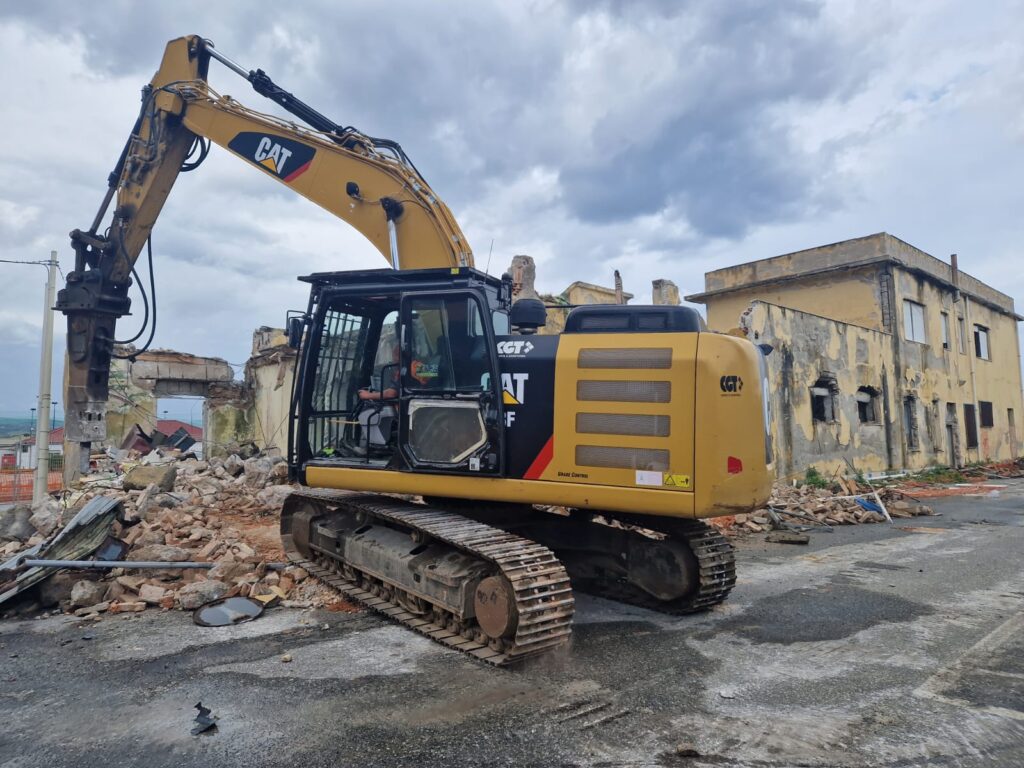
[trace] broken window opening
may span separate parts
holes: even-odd
[[[855,397],[858,407],[858,414],[860,423],[865,424],[877,424],[880,422],[878,405],[877,399],[880,393],[876,388],[869,386],[862,386],[857,391]]]
[[[206,407],[206,397],[191,395],[166,395],[157,399],[153,405],[153,415],[145,413],[135,426],[124,438],[120,447],[124,449],[134,449],[145,455],[156,448],[177,449],[184,453],[194,453],[198,459],[204,458],[204,414]]]
[[[918,303],[908,300],[904,300],[904,326],[905,338],[908,340],[922,343],[926,343],[926,339],[924,306]]]
[[[907,448],[911,450],[918,450],[920,447],[919,431],[917,413],[917,398],[913,395],[907,395],[904,399],[903,403],[904,407],[904,424]]]
[[[942,327],[942,346],[944,350],[949,350],[951,346],[950,341],[950,332],[949,315],[946,311],[941,313]]]
[[[811,394],[812,420],[816,422],[833,423],[838,421],[838,412],[837,397],[839,391],[835,376],[829,373],[822,373],[810,389]]]
[[[969,449],[978,447],[978,429],[976,417],[976,410],[974,404],[964,404],[964,416],[966,436],[966,447]]]
[[[984,401],[978,401],[980,422],[980,426],[984,428],[989,428],[994,427],[994,421],[993,406],[992,402]]]
[[[980,359],[991,360],[989,342],[989,329],[983,326],[974,324],[974,337],[975,355]]]

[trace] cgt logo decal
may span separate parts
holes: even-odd
[[[501,341],[497,343],[496,348],[497,353],[501,355],[526,355],[535,347],[530,341],[514,340],[510,341]]]
[[[291,183],[308,169],[316,152],[314,148],[288,138],[255,132],[240,132],[229,143],[227,147],[264,170],[287,183]]]
[[[729,394],[736,394],[740,393],[743,387],[743,382],[740,376],[734,375],[721,376],[720,383],[721,392]]]

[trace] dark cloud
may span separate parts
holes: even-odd
[[[440,6],[410,2],[390,3],[386,14],[340,12],[335,4],[322,2],[291,8],[287,14],[268,14],[250,4],[228,3],[213,20],[195,2],[155,6],[112,2],[102,24],[91,24],[95,10],[88,6],[23,5],[7,10],[40,29],[84,36],[90,65],[110,74],[153,71],[167,37],[196,31],[216,40],[220,50],[247,66],[264,68],[283,85],[338,122],[399,140],[442,196],[455,208],[479,195],[484,179],[512,178],[535,164],[561,169],[570,211],[588,222],[620,220],[672,206],[707,236],[737,236],[750,226],[814,206],[813,165],[828,165],[829,156],[805,157],[769,112],[779,104],[844,95],[878,64],[861,49],[863,42],[835,27],[815,1],[783,0],[729,3],[607,3],[595,5],[539,5],[513,9],[470,3]],[[564,108],[604,73],[601,56],[622,54],[597,47],[589,54],[599,59],[588,69],[573,71],[574,61],[588,54],[587,25],[600,27],[604,19],[611,32],[649,39],[673,70],[656,74],[667,81],[647,105],[617,92],[579,102],[577,125],[565,125]],[[261,109],[261,100],[221,67],[210,74],[216,86]],[[437,132],[442,125],[453,127],[467,143],[464,151],[448,151]],[[647,140],[630,144],[622,124],[631,122]],[[183,29],[181,19],[201,19],[204,29]],[[645,125],[647,106],[660,113],[654,125]],[[637,48],[629,56],[641,62],[647,52]],[[593,142],[589,152],[579,153],[580,140]],[[468,151],[478,162],[460,162]]]

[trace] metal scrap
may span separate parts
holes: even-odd
[[[194,610],[192,615],[194,623],[200,626],[209,627],[229,626],[246,622],[258,617],[263,613],[264,607],[260,602],[249,598],[234,596],[236,597],[220,598],[209,602]]]
[[[50,560],[80,560],[90,555],[103,544],[121,508],[121,501],[114,497],[98,496],[87,503],[61,531],[52,538],[14,556],[0,565],[0,605],[53,574],[54,568],[35,566],[24,567],[28,559]]]
[[[195,724],[191,730],[191,734],[194,736],[205,732],[217,728],[217,716],[213,716],[210,709],[202,705],[201,701],[194,705],[198,712],[195,718]]]

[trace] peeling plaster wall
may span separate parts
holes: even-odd
[[[224,457],[229,454],[236,445],[254,441],[254,422],[252,404],[243,400],[227,400],[209,404],[204,415],[204,455]]]
[[[288,421],[296,358],[295,351],[285,346],[251,359],[247,365],[246,380],[253,393],[253,440],[261,449],[280,455],[287,455]]]
[[[847,459],[859,470],[872,473],[891,468],[891,430],[888,423],[895,406],[892,380],[894,365],[891,336],[886,333],[764,302],[753,302],[747,325],[751,341],[773,345],[773,351],[767,358],[772,397],[772,438],[778,476],[782,479],[802,477],[810,465],[829,477],[836,469],[847,472]],[[833,375],[839,388],[835,400],[838,418],[831,423],[815,422],[812,417],[811,388],[824,373]],[[880,391],[876,400],[878,423],[860,424],[854,393],[864,385]]]
[[[922,429],[922,444],[919,451],[904,450],[903,464],[910,467],[921,467],[933,463],[947,463],[946,404],[953,403],[957,410],[956,440],[959,444],[959,463],[1008,459],[1020,454],[1021,377],[1017,322],[1012,316],[964,296],[954,302],[954,292],[942,283],[903,269],[894,269],[894,277],[899,333],[895,341],[898,352],[898,372],[903,395],[914,395],[918,400],[919,422],[928,417],[928,429]],[[978,421],[978,448],[967,448],[964,403],[992,402],[994,426],[980,427],[980,406],[975,414]],[[925,320],[925,342],[908,340],[903,303],[908,300],[923,305]],[[990,361],[975,355],[973,327],[976,323],[989,329]],[[949,349],[943,349],[942,311],[949,316]],[[1007,409],[1013,409],[1017,422],[1016,441],[1011,434]],[[958,321],[964,319],[963,353]]]
[[[297,352],[287,346],[286,330],[262,326],[254,331],[252,355],[247,362],[243,381],[211,393],[206,418],[210,435],[210,455],[224,455],[242,443],[252,442],[262,450],[286,456],[291,394]]]
[[[157,416],[157,399],[151,390],[142,388],[136,383],[131,374],[131,363],[126,359],[114,359],[111,362],[106,420],[107,437],[103,444],[106,447],[119,447],[137,423],[148,431],[156,426]]]
[[[861,471],[869,472],[1008,459],[1020,454],[1021,377],[1017,353],[1017,326],[1012,317],[976,303],[953,302],[953,293],[926,279],[897,268],[893,275],[898,333],[891,334],[760,301],[752,303],[746,325],[751,341],[773,345],[768,364],[772,393],[772,431],[778,477],[785,479],[802,476],[810,465],[827,475],[846,470],[846,459]],[[829,424],[813,420],[810,389],[822,374],[834,375],[838,389],[835,399],[838,418]],[[978,427],[978,448],[967,449],[964,403],[987,401],[993,404],[994,427],[988,428]],[[908,341],[905,337],[902,302],[909,299],[925,306],[927,343]],[[880,392],[876,400],[877,423],[861,423],[855,394],[860,387],[871,387]],[[974,357],[972,322],[990,328],[991,362]],[[905,397],[912,396],[918,440],[916,447],[910,444],[904,408]],[[949,312],[951,328],[950,350],[943,349],[941,311]],[[956,319],[963,312],[967,331],[963,353],[959,353]],[[1006,409],[1013,409],[1017,423],[1016,441],[1012,440]],[[947,405],[955,408],[951,446],[947,422]]]

